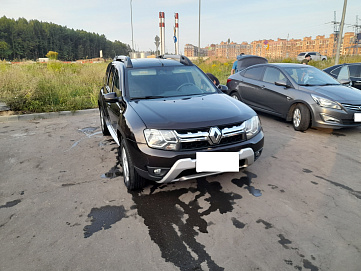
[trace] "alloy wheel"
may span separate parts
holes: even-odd
[[[299,108],[297,108],[294,110],[293,117],[293,122],[295,127],[299,127],[301,120],[301,112]]]
[[[122,147],[122,151],[121,153],[122,157],[122,161],[123,173],[124,181],[127,185],[129,182],[129,168],[127,156],[126,152],[124,147]]]
[[[100,110],[100,118],[101,128],[104,132],[104,122],[103,113],[101,109]]]

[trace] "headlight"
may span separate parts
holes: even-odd
[[[258,134],[258,133],[261,129],[261,126],[260,121],[258,116],[255,116],[250,119],[246,121],[245,122],[246,133],[247,139],[251,139],[253,137]]]
[[[166,150],[178,150],[180,145],[177,137],[173,130],[163,130],[149,129],[145,129],[144,131],[144,135],[146,140],[149,147],[154,148]]]
[[[338,103],[325,98],[323,98],[319,96],[313,95],[311,94],[312,97],[317,104],[322,107],[335,109],[342,110],[341,106]]]

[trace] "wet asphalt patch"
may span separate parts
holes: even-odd
[[[356,198],[361,199],[361,191],[356,191],[351,188],[347,186],[331,180],[325,178],[321,176],[314,175],[315,177],[325,181],[329,183],[334,185],[334,186],[338,187],[347,191],[351,194],[355,196]]]
[[[243,223],[236,219],[237,218],[232,217],[231,219],[234,226],[239,229],[242,229],[247,225]]]
[[[247,175],[238,179],[233,179],[232,182],[233,183],[239,187],[241,188],[245,185],[245,189],[249,191],[249,193],[256,197],[260,197],[262,194],[260,190],[255,188],[256,187],[251,186],[251,182],[253,178],[257,178],[257,175],[253,173],[246,171],[244,172]]]
[[[9,208],[14,206],[20,203],[22,201],[19,199],[16,200],[8,202],[4,205],[2,205],[1,204],[0,209],[3,208]]]
[[[90,219],[91,224],[84,227],[83,232],[84,230],[84,238],[88,238],[98,231],[110,229],[112,225],[124,218],[127,218],[126,211],[123,206],[110,206],[108,205],[100,208],[93,208],[89,214],[88,213],[88,218],[92,218]]]
[[[233,192],[229,193],[222,191],[222,185],[218,182],[208,182],[204,177],[196,180],[197,184],[197,188],[182,188],[169,191],[160,191],[156,192],[157,189],[151,189],[151,193],[141,195],[137,193],[133,193],[133,200],[136,206],[138,214],[144,219],[144,223],[148,228],[149,234],[154,243],[160,248],[162,256],[167,262],[171,262],[181,270],[202,270],[201,264],[206,263],[210,270],[225,270],[222,267],[216,264],[206,250],[203,244],[197,242],[196,237],[201,233],[208,233],[207,228],[210,224],[204,218],[214,212],[218,212],[221,214],[227,213],[232,211],[236,200],[243,197]],[[194,194],[194,199],[187,203],[183,202],[180,197],[188,193]],[[204,210],[199,203],[201,199],[209,203],[208,207]],[[244,227],[245,225],[239,221],[233,220],[237,227]]]

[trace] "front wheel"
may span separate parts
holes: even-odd
[[[292,120],[293,122],[293,126],[296,131],[304,131],[308,129],[310,125],[310,120],[311,120],[310,116],[310,112],[305,104],[297,104],[295,108],[294,108]]]
[[[100,122],[101,128],[103,135],[108,136],[106,135],[110,135],[110,133],[106,125],[105,119],[103,114],[103,110],[99,107],[100,118]]]
[[[128,190],[137,190],[141,189],[146,186],[146,179],[145,179],[138,174],[134,167],[134,165],[131,157],[126,143],[124,139],[122,139],[120,149],[121,160],[123,169],[123,173],[124,183]]]
[[[241,100],[239,95],[238,92],[234,92],[236,91],[232,92],[230,96],[235,99],[240,101]]]

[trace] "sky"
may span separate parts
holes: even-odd
[[[4,16],[16,19],[22,17],[28,20],[35,19],[45,22],[50,22],[70,28],[83,30],[105,35],[111,41],[118,40],[132,46],[131,13],[132,8],[134,49],[141,51],[155,50],[154,39],[156,35],[160,36],[159,23],[159,12],[165,12],[165,46],[167,52],[174,53],[173,31],[174,25],[174,14],[179,13],[179,51],[183,54],[185,44],[192,44],[198,47],[199,27],[199,3],[201,3],[200,14],[200,46],[205,47],[211,44],[216,44],[229,40],[238,43],[245,41],[249,43],[255,40],[272,39],[301,39],[306,36],[314,38],[318,35],[324,35],[328,37],[333,31],[334,11],[336,11],[336,21],[341,22],[344,0],[251,0],[179,0],[175,1],[169,0],[70,0],[0,0],[0,17]],[[346,12],[344,33],[355,31],[351,25],[356,25],[356,15],[360,16],[357,24],[361,25],[361,0],[348,0]]]

